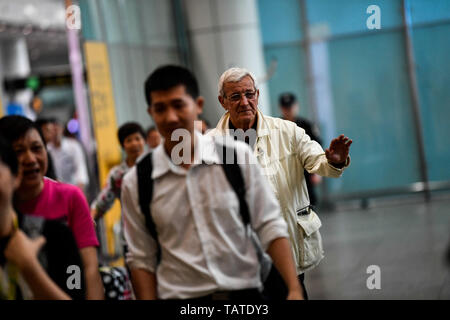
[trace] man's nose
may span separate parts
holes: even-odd
[[[242,105],[248,105],[248,98],[244,95],[246,94],[242,94],[241,96],[240,103]]]
[[[140,146],[141,143],[140,140],[135,140],[133,141],[132,142],[132,146],[135,147]]]
[[[166,122],[170,122],[168,123],[174,122],[178,122],[178,115],[175,110],[174,110],[171,108],[170,107],[166,114]]]

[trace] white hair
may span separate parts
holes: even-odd
[[[219,95],[223,97],[224,96],[224,92],[223,87],[225,83],[230,82],[238,82],[244,78],[245,76],[249,76],[252,79],[255,89],[257,89],[257,84],[255,76],[248,70],[244,68],[234,67],[232,67],[225,71],[221,76],[219,80],[218,87],[218,91]]]

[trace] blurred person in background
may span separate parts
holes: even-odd
[[[118,133],[118,139],[122,148],[125,153],[125,159],[118,165],[111,169],[106,180],[106,184],[91,205],[91,216],[95,222],[111,209],[116,199],[121,200],[121,186],[124,175],[133,167],[140,156],[144,154],[145,144],[145,134],[141,125],[135,122],[128,122],[119,127]],[[116,268],[113,270],[105,266],[100,269],[105,287],[105,299],[127,300],[130,298],[129,292],[131,291],[130,272],[126,264],[125,265],[128,274],[125,273],[125,269]],[[123,233],[123,216],[121,213],[120,222],[119,239],[123,257],[126,257],[128,250]],[[115,280],[107,281],[108,278],[111,279],[115,278]],[[115,284],[117,279],[119,285]]]
[[[151,127],[147,129],[146,140],[147,145],[150,151],[153,151],[161,142],[161,136],[155,126],[151,126]]]
[[[55,131],[54,123],[55,121],[54,119],[40,118],[35,121],[35,122],[37,126],[41,131],[45,143],[47,148],[48,143],[54,139]],[[57,179],[56,173],[54,168],[53,159],[49,152],[47,153],[48,159],[48,169],[46,175],[48,177],[54,180],[58,180]]]
[[[13,206],[13,192],[20,186],[20,180],[16,155],[8,142],[0,135],[0,300],[23,300],[36,299],[40,300],[59,299],[65,300],[70,298],[48,275],[38,260],[38,254],[47,240],[42,236],[37,238],[31,239],[19,228],[18,215]]]
[[[53,138],[48,142],[48,149],[52,157],[56,175],[59,181],[78,186],[85,193],[87,185],[89,183],[89,179],[86,161],[82,146],[76,139],[64,137],[63,135],[64,129],[62,125],[57,121],[53,122],[54,128]]]
[[[304,129],[306,134],[313,140],[317,141],[320,145],[322,144],[317,126],[312,123],[306,119],[302,117],[297,116],[299,109],[299,105],[296,97],[293,93],[287,92],[279,95],[279,106],[282,116],[283,120],[288,120],[296,123],[300,127]],[[304,170],[304,174],[311,205],[316,206],[318,201],[317,196],[315,190],[316,185],[320,184],[321,180],[321,176],[317,174],[311,174],[306,170]]]
[[[7,116],[0,119],[0,132],[11,144],[18,160],[21,182],[15,193],[14,202],[15,207],[23,214],[52,220],[57,219],[64,222],[71,230],[81,257],[86,287],[86,299],[103,299],[104,295],[103,288],[98,268],[97,248],[99,244],[96,235],[86,199],[79,188],[44,177],[48,165],[47,158],[47,152],[43,138],[40,134],[37,125],[27,118],[20,116]]]
[[[304,282],[304,273],[318,265],[323,257],[323,249],[321,236],[319,230],[321,222],[318,216],[311,208],[303,172],[306,168],[308,172],[330,177],[339,177],[350,163],[349,150],[352,141],[343,135],[331,141],[329,148],[324,151],[320,145],[306,134],[304,129],[300,128],[293,122],[263,115],[258,108],[259,91],[254,77],[250,71],[242,68],[230,68],[223,73],[219,80],[218,89],[218,100],[226,111],[215,128],[207,134],[214,135],[234,135],[235,139],[244,139],[253,150],[282,208],[282,214],[288,225],[288,231],[300,282],[306,299],[308,298]],[[244,138],[240,133],[245,132]]]
[[[145,140],[145,136],[144,131],[140,124],[133,122],[128,122],[121,126],[118,131],[118,139],[123,150],[124,150],[126,157],[120,164],[112,168],[109,173],[104,187],[91,205],[91,214],[93,219],[96,220],[103,216],[112,206],[115,200],[116,199],[120,200],[122,179],[129,169],[135,165],[136,161],[144,152]]]

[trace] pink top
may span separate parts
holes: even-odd
[[[78,247],[80,249],[87,247],[99,245],[87,202],[82,192],[78,187],[71,185],[54,181],[44,177],[44,188],[38,197],[27,202],[23,203],[18,206],[20,212],[34,216],[43,217],[47,219],[63,219],[72,231]]]

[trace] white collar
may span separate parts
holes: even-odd
[[[216,146],[215,139],[209,136],[203,135],[195,129],[194,137],[194,162],[191,168],[203,163],[210,164],[216,164],[220,163],[219,156],[216,151]],[[152,178],[155,179],[162,176],[170,170],[175,173],[181,175],[186,175],[188,171],[181,166],[175,164],[166,152],[162,142],[153,152],[153,167]]]

